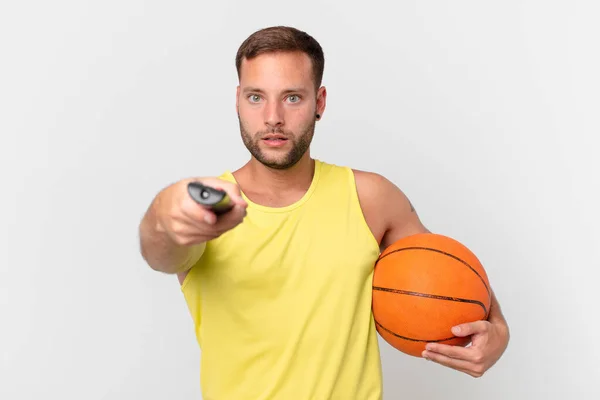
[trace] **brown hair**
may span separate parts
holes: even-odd
[[[275,26],[262,29],[255,32],[244,41],[239,48],[235,60],[238,77],[240,79],[241,70],[241,66],[243,59],[251,59],[265,53],[282,52],[290,52],[299,51],[308,55],[312,62],[313,72],[313,77],[317,90],[321,85],[324,68],[324,56],[323,51],[319,43],[307,33],[292,27],[280,26]]]

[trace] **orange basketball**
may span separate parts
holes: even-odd
[[[457,324],[487,319],[491,301],[491,293],[487,274],[477,257],[467,248],[456,240],[442,235],[425,233],[406,237],[392,244],[382,252],[375,265],[373,281],[373,314],[378,332],[385,341],[402,352],[420,358],[427,342],[437,342],[446,344],[466,346],[471,338],[454,337],[450,329]]]

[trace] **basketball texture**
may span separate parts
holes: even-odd
[[[381,253],[375,265],[373,281],[373,313],[377,331],[386,342],[402,352],[420,358],[427,342],[436,342],[453,345],[465,346],[470,342],[470,338],[455,337],[451,331],[452,327],[459,324],[487,319],[491,301],[491,292],[487,275],[479,260],[466,246],[451,238],[438,234],[424,233],[403,238],[389,246]]]

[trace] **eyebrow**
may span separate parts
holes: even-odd
[[[264,95],[265,91],[259,88],[251,87],[247,87],[243,89],[243,93],[250,93],[248,92],[256,93],[260,93]],[[282,91],[283,94],[294,93],[306,93],[307,91],[306,89],[296,88],[290,88]]]

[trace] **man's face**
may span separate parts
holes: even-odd
[[[317,112],[322,113],[325,105],[325,89],[321,88],[317,94],[314,85],[311,60],[307,55],[297,52],[281,52],[264,54],[250,60],[244,59],[241,66],[241,79],[237,91],[237,106],[241,135],[244,143],[254,158],[266,166],[277,169],[286,169],[296,164],[307,152],[313,137]]]

